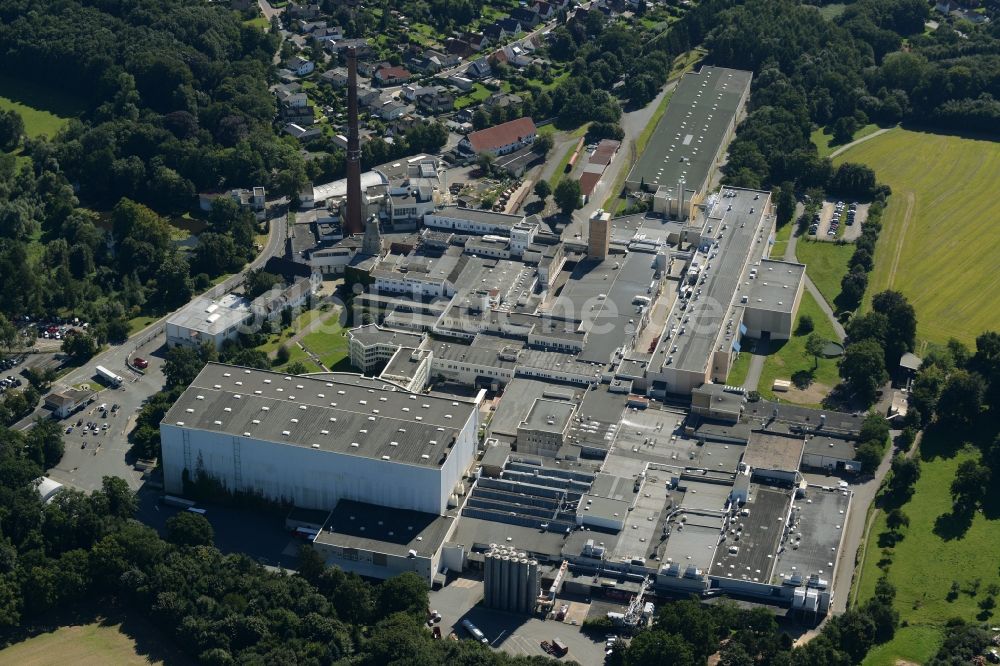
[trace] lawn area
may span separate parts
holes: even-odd
[[[788,341],[771,341],[770,346],[770,353],[765,361],[758,386],[758,390],[762,397],[772,400],[817,406],[821,403],[822,399],[839,381],[837,359],[820,359],[814,372],[814,358],[806,354],[805,347],[808,335],[798,335],[794,333]],[[808,290],[804,288],[797,316],[808,315],[814,320],[815,332],[827,340],[837,340],[836,335],[830,322]],[[813,373],[813,383],[804,391],[794,389],[788,392],[775,394],[771,389],[775,379],[783,379],[790,380],[795,373],[801,371]]]
[[[280,345],[284,344],[300,330],[316,318],[324,314],[318,310],[305,310],[298,315],[292,322],[290,326],[277,333],[270,334],[264,344],[260,345],[255,348],[270,354],[277,349]],[[289,350],[293,352],[294,345],[289,343]],[[278,323],[271,324],[276,327]]]
[[[895,666],[901,662],[913,664],[923,664],[930,660],[940,647],[943,641],[943,637],[940,629],[928,626],[912,626],[898,628],[893,639],[887,643],[877,646],[869,652],[861,666]]]
[[[811,240],[805,237],[800,237],[796,246],[796,258],[801,263],[806,264],[808,274],[828,303],[835,309],[834,303],[841,291],[841,281],[848,271],[848,263],[855,250],[853,243],[841,244],[834,242],[819,241]]]
[[[752,355],[747,346],[738,356],[730,370],[725,383],[732,386],[742,386],[746,379],[749,370],[750,362]]]
[[[83,107],[77,101],[48,86],[14,79],[10,77],[0,75],[0,110],[16,110],[23,119],[27,136],[33,138],[43,135],[53,137],[74,116],[80,115]]]
[[[133,318],[128,321],[129,336],[133,335],[144,328],[148,326],[159,319],[159,316],[142,315],[137,317]]]
[[[325,366],[332,369],[349,356],[349,344],[344,330],[340,327],[338,317],[334,315],[316,330],[303,337],[302,344],[313,353],[319,356]]]
[[[283,371],[290,365],[297,362],[301,363],[307,368],[307,372],[321,372],[322,368],[312,361],[304,350],[296,344],[293,343],[288,345],[290,354],[288,363],[272,366],[272,369],[279,372]]]
[[[262,16],[258,16],[258,17],[244,21],[244,25],[252,27],[256,27],[262,31],[268,31],[270,27],[270,23],[266,17]]]
[[[956,521],[951,516],[950,484],[960,463],[980,453],[966,449],[951,457],[938,457],[922,461],[922,472],[910,501],[901,507],[911,523],[904,531],[904,538],[892,548],[883,550],[879,544],[880,536],[886,529],[884,512],[880,512],[871,529],[861,574],[856,584],[858,602],[870,598],[881,572],[878,560],[888,560],[887,577],[896,589],[895,607],[903,620],[915,630],[908,641],[904,635],[871,654],[865,664],[891,664],[890,658],[895,655],[921,664],[932,654],[935,640],[940,641],[944,623],[950,618],[959,617],[972,622],[983,621],[979,604],[992,584],[1000,584],[995,553],[1000,552],[1000,520],[986,518],[983,513],[976,512],[967,531],[960,535],[935,533],[951,530]],[[958,581],[961,591],[951,602],[947,598],[953,581]],[[973,596],[970,586],[977,578],[981,583],[981,589]],[[912,650],[914,657],[906,656]]]
[[[811,135],[811,140],[817,146],[819,157],[827,157],[841,145],[830,145],[833,138],[832,133],[825,133],[827,128],[820,128],[813,131]],[[868,124],[858,129],[853,136],[851,140],[858,140],[878,130],[879,126],[875,124]]]
[[[54,631],[38,635],[0,650],[0,663],[28,666],[46,666],[60,664],[72,664],[76,666],[102,666],[106,664],[138,665],[161,664],[167,659],[172,664],[186,664],[190,662],[177,652],[156,644],[159,638],[148,634],[153,634],[152,628],[146,628],[137,643],[136,639],[122,631],[120,624],[106,624],[95,622],[90,624],[60,627]],[[138,624],[133,620],[129,626]]]
[[[482,101],[488,98],[491,94],[490,90],[480,83],[475,83],[471,91],[455,99],[455,109],[458,110]]]
[[[1000,197],[996,196],[995,178],[1000,171],[1000,142],[906,130],[896,128],[850,149],[835,160],[865,163],[874,169],[879,179],[894,190],[882,219],[883,229],[876,249],[875,268],[870,277],[868,296],[890,288],[903,292],[916,309],[919,340],[944,343],[952,336],[970,345],[978,334],[986,330],[1000,328],[1000,301],[994,297],[1000,287],[1000,272],[996,271],[996,248],[1000,235],[996,222],[1000,217]]]
[[[771,248],[769,256],[777,260],[783,260],[795,223],[790,221],[777,229],[775,236],[774,242]]]

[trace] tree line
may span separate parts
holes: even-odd
[[[108,209],[124,196],[168,213],[188,210],[195,192],[260,184],[278,192],[295,193],[305,179],[303,163],[293,140],[279,139],[273,131],[275,102],[267,87],[278,37],[243,24],[238,14],[219,4],[189,3],[178,0],[142,0],[130,3],[92,3],[75,0],[53,4],[39,0],[13,0],[0,6],[0,60],[5,72],[73,95],[85,102],[86,113],[49,142],[28,142],[26,151],[38,164],[53,156],[89,205]]]
[[[512,657],[472,641],[434,641],[423,623],[429,599],[424,581],[412,573],[376,585],[336,568],[326,567],[319,556],[306,546],[300,575],[269,571],[246,555],[225,555],[212,546],[213,530],[204,517],[183,512],[167,521],[166,539],[134,519],[137,499],[121,478],[105,477],[101,488],[89,495],[70,489],[59,493],[43,505],[34,481],[61,456],[61,433],[43,422],[25,434],[0,428],[0,632],[7,643],[25,637],[27,627],[39,626],[83,608],[115,608],[147,619],[181,650],[201,663],[216,665],[239,663],[353,664],[374,666],[386,663],[523,665],[545,663],[543,658]]]

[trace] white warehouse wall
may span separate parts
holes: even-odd
[[[254,490],[271,499],[289,499],[299,507],[331,510],[341,498],[390,507],[420,511],[440,515],[446,511],[448,498],[458,480],[471,463],[475,452],[478,423],[477,409],[462,430],[445,464],[441,467],[427,467],[293,445],[263,441],[248,437],[191,429],[170,424],[160,424],[165,485],[167,493],[181,493],[183,489],[182,474],[187,463],[191,477],[198,469],[222,482],[231,490]],[[238,446],[240,482],[236,480],[236,466],[234,455]],[[189,443],[189,454],[185,454],[185,432]]]

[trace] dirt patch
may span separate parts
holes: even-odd
[[[915,193],[911,191],[906,193],[906,200],[907,206],[898,241],[896,245],[892,266],[889,276],[887,288],[891,289],[893,285],[895,277],[909,225],[913,215],[913,210],[915,203]]]
[[[780,393],[776,393],[775,396],[785,401],[797,404],[821,404],[831,391],[831,387],[821,383],[813,383],[804,389],[800,389],[793,386],[786,392]]]

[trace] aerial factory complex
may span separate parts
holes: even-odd
[[[651,212],[617,217],[598,209],[586,222],[580,238],[562,238],[536,217],[467,208],[444,201],[431,157],[385,170],[375,186],[339,188],[334,206],[365,212],[364,230],[350,213],[344,233],[324,235],[320,221],[304,237],[318,245],[296,252],[292,259],[323,273],[341,273],[359,288],[351,306],[357,326],[346,335],[355,374],[335,372],[299,376],[209,363],[176,403],[161,424],[166,491],[183,494],[184,478],[203,473],[234,489],[293,504],[315,547],[330,563],[378,579],[413,570],[431,586],[445,582],[446,573],[483,570],[487,606],[521,612],[549,608],[559,590],[615,599],[668,595],[733,596],[780,607],[811,621],[826,615],[834,596],[844,531],[853,496],[846,484],[815,485],[805,474],[856,470],[854,446],[863,417],[750,400],[745,390],[725,383],[744,336],[789,339],[803,290],[805,266],[768,257],[776,224],[770,192],[712,186],[713,176],[747,100],[751,73],[706,67],[683,78],[645,153],[628,176],[627,187],[653,197]],[[402,235],[392,221],[404,194],[419,216]],[[315,263],[323,255],[339,257],[336,269]]]

